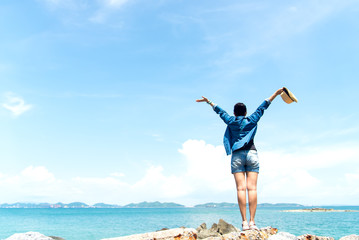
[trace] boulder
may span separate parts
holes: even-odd
[[[353,235],[345,236],[339,239],[340,240],[359,240],[359,235],[351,234]]]
[[[203,223],[196,229],[197,233],[197,238],[200,239],[204,239],[212,237],[220,237],[220,235],[217,231],[217,225],[215,224],[212,225],[211,229],[207,229],[206,223]]]
[[[239,231],[237,228],[230,224],[226,222],[222,219],[220,219],[217,225],[215,222],[210,229],[207,229],[206,224],[204,223],[202,224],[196,229],[198,233],[198,239],[204,239],[212,237],[219,237],[225,234],[227,234],[233,232],[237,232]]]
[[[222,235],[227,234],[233,232],[238,232],[239,230],[231,224],[230,224],[226,222],[222,219],[220,219],[217,225],[217,232],[221,234]]]
[[[8,238],[4,239],[7,240],[53,240],[53,238],[49,237],[46,236],[40,233],[36,232],[29,232],[25,233],[18,233],[14,234]]]
[[[177,229],[172,229],[161,231],[148,233],[131,235],[129,236],[120,237],[103,239],[101,240],[196,240],[197,238],[197,232],[195,229],[191,228],[175,228]]]

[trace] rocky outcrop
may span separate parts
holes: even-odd
[[[237,228],[221,219],[220,219],[218,223],[213,224],[211,228],[207,229],[206,223],[201,224],[196,230],[192,228],[181,228],[159,231],[150,233],[140,234],[122,237],[103,239],[101,240],[194,240],[198,239],[209,240],[267,240],[271,235],[276,234],[278,230],[274,228],[269,227],[260,229],[259,231],[254,230],[242,231],[238,230]]]
[[[162,229],[156,232],[132,235],[128,236],[103,239],[101,240],[198,240],[196,239],[203,240],[334,240],[334,238],[313,235],[309,234],[298,236],[285,232],[278,232],[277,228],[267,227],[256,230],[241,231],[232,225],[220,219],[218,223],[214,223],[209,230],[204,222],[197,229],[181,227],[182,228],[168,229]],[[27,233],[15,234],[4,240],[66,240],[62,238],[50,236],[50,237],[44,235],[36,232],[29,232]],[[359,235],[350,235],[341,238],[338,240],[359,240]]]
[[[268,240],[268,238],[272,235],[277,233],[278,231],[276,228],[268,227],[264,228],[262,228],[258,231],[259,230],[252,230],[232,232],[231,233],[222,235],[220,239],[223,240]]]
[[[195,229],[191,228],[175,228],[177,229],[172,229],[160,231],[149,233],[132,235],[123,237],[112,238],[102,239],[103,240],[196,240],[197,238],[197,232]]]
[[[25,233],[20,233],[14,234],[8,238],[4,239],[7,240],[52,240],[56,239],[59,240],[63,240],[62,238],[54,237],[49,237],[37,232],[29,232]]]

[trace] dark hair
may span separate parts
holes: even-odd
[[[237,116],[245,116],[247,111],[246,106],[244,103],[238,103],[234,105],[234,115]]]

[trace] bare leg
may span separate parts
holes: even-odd
[[[234,173],[235,182],[236,182],[237,193],[238,203],[240,211],[242,217],[242,221],[247,221],[246,218],[246,187],[245,172],[237,172],[239,173]]]
[[[256,172],[246,172],[247,176],[247,182],[248,198],[249,206],[250,218],[250,222],[254,222],[255,215],[257,206],[257,183],[258,173]]]

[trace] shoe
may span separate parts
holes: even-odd
[[[242,231],[246,231],[250,229],[247,221],[243,221],[242,224]]]
[[[249,225],[249,229],[251,230],[255,230],[259,231],[259,229],[255,224],[254,222],[250,222]]]

